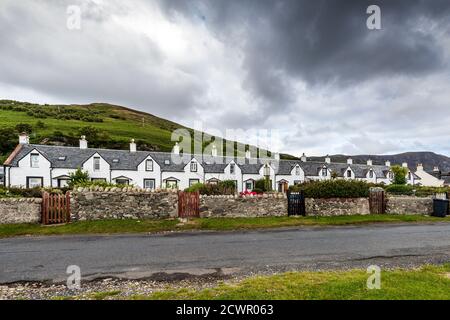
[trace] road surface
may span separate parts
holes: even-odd
[[[79,265],[84,280],[92,280],[105,277],[165,279],[193,276],[225,276],[231,274],[326,268],[341,268],[366,267],[372,264],[377,264],[383,267],[400,266],[411,266],[426,263],[441,263],[450,261],[450,224],[439,223],[419,225],[376,225],[352,227],[338,227],[318,228],[308,227],[272,230],[240,232],[200,232],[159,235],[68,236],[58,237],[28,237],[4,239],[0,240],[0,283],[9,283],[21,281],[35,281],[64,282],[67,277],[66,270],[69,265]]]

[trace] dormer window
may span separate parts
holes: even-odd
[[[388,174],[388,178],[391,179],[395,178],[394,177],[394,176],[393,172],[389,172]]]
[[[151,171],[155,170],[153,168],[153,160],[149,159],[147,159],[146,162],[146,171]]]
[[[348,170],[347,173],[347,177],[350,178],[352,177],[352,173],[351,170]]]
[[[65,161],[66,160],[66,156],[61,156],[57,158],[59,159],[57,160],[61,161]]]
[[[370,170],[369,173],[369,178],[373,178],[374,177],[374,173],[373,170]]]
[[[100,157],[95,157],[93,158],[94,166],[94,171],[100,171]]]
[[[39,168],[39,154],[35,153],[32,153],[30,156],[30,164],[31,168]]]
[[[297,165],[295,168],[295,175],[300,175],[300,167]]]
[[[322,169],[322,176],[327,176],[328,175],[328,171],[326,167],[325,167],[323,168]]]
[[[193,172],[197,172],[197,162],[193,161],[190,163],[190,171]]]
[[[235,173],[235,165],[236,164],[232,163],[230,165],[230,174],[234,175]]]
[[[113,159],[113,163],[119,163],[119,159]]]
[[[412,180],[412,176],[411,172],[408,172],[408,180]]]
[[[170,160],[166,160],[164,161],[165,165],[170,165]]]
[[[269,165],[266,164],[264,167],[264,176],[270,176],[270,169]]]

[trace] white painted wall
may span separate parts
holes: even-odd
[[[104,160],[98,153],[96,153],[86,161],[83,164],[82,170],[87,171],[91,179],[106,179],[107,182],[111,182],[110,172],[110,167],[109,163]],[[96,157],[100,157],[100,170],[98,171],[94,170],[94,158]]]
[[[423,167],[418,166],[417,171],[416,170],[415,174],[422,179],[416,182],[420,183],[423,186],[436,187],[440,187],[444,186],[444,180],[441,180],[430,174],[424,171]]]
[[[155,188],[157,189],[161,188],[161,169],[157,162],[149,155],[145,160],[138,165],[137,170],[111,170],[111,177],[114,184],[116,178],[123,176],[131,179],[130,184],[137,187],[144,188],[144,179],[155,179]],[[153,171],[146,171],[146,160],[153,160]]]
[[[230,180],[238,181],[237,182],[237,186],[238,192],[242,192],[243,191],[242,178],[242,172],[239,166],[233,161],[231,161],[225,168],[223,173],[206,173],[205,176],[205,182],[213,178],[215,178],[221,181]],[[235,173],[231,175],[230,166],[231,164],[235,164]]]
[[[13,167],[9,168],[10,172],[10,186],[17,187],[26,188],[27,182],[27,177],[42,177],[44,186],[49,187],[51,186],[50,171],[51,164],[43,155],[36,150],[33,150],[18,162],[18,167]],[[33,153],[39,154],[39,168],[31,168],[30,155]]]

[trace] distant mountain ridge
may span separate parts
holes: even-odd
[[[405,161],[410,168],[415,168],[419,163],[423,164],[425,171],[432,171],[435,166],[439,167],[440,170],[444,172],[450,172],[450,157],[432,152],[407,152],[403,153],[390,155],[352,155],[354,156],[340,154],[330,155],[333,162],[346,162],[347,158],[352,158],[354,163],[366,163],[370,158],[374,164],[383,164],[387,161],[390,161],[392,165],[397,164],[401,165]],[[324,161],[324,157],[307,157],[310,160]]]

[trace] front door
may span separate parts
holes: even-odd
[[[288,183],[284,181],[282,181],[278,183],[278,192],[286,193],[288,189]]]

